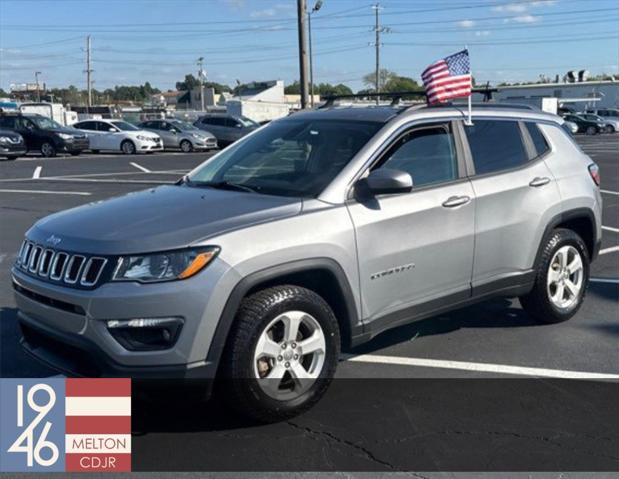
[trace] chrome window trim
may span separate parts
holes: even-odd
[[[86,257],[82,255],[71,255],[66,267],[63,279],[65,283],[70,284],[76,284],[80,277],[81,273],[86,261]],[[70,279],[69,276],[72,267],[75,261],[81,258],[82,261],[76,273],[74,280]]]
[[[52,263],[49,278],[56,281],[62,280],[69,258],[69,254],[65,252],[60,251],[56,252],[56,253]],[[61,256],[65,256],[65,261],[59,274],[55,275],[53,274],[56,268],[56,266]]]
[[[80,277],[80,285],[85,286],[94,286],[98,282],[103,271],[107,263],[107,258],[96,257],[90,257],[84,266],[83,271]],[[92,267],[92,265],[95,260],[103,261],[101,265],[94,280],[90,282],[86,281],[86,277]]]

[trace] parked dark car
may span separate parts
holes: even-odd
[[[588,135],[593,135],[598,134],[603,132],[605,127],[599,123],[595,121],[588,120],[580,115],[569,114],[562,117],[566,120],[576,124],[578,127],[578,133],[584,133]]]
[[[86,135],[75,128],[65,127],[50,118],[38,114],[8,113],[0,113],[0,128],[15,131],[23,137],[27,151],[40,151],[44,157],[52,157],[61,152],[65,152],[75,156],[89,148],[89,141]]]
[[[0,157],[3,157],[9,160],[14,160],[26,154],[26,146],[23,138],[19,133],[8,130],[0,129]]]
[[[246,117],[227,114],[218,114],[214,113],[202,116],[194,122],[195,126],[202,130],[205,130],[213,134],[216,138],[219,146],[224,147],[234,142],[261,126],[254,121]]]

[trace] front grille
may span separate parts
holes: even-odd
[[[108,262],[107,258],[77,254],[46,248],[25,239],[21,247],[17,258],[16,265],[19,269],[37,278],[72,286],[78,286],[90,288],[96,286],[101,278]]]

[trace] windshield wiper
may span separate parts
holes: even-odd
[[[223,189],[240,191],[256,193],[258,189],[257,187],[252,187],[242,184],[225,181],[195,181],[191,180],[187,177],[183,178],[183,182],[189,186],[198,187],[208,187],[216,189]]]

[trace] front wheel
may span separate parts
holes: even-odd
[[[556,323],[568,320],[577,313],[583,302],[589,278],[589,256],[586,246],[580,236],[571,230],[559,228],[554,231],[546,242],[537,269],[535,284],[532,291],[528,294],[519,298],[521,304],[526,312],[542,323]]]
[[[193,151],[193,146],[191,142],[187,140],[184,140],[180,142],[180,147],[181,151],[185,153],[189,153]]]
[[[271,422],[290,418],[311,408],[325,393],[337,366],[340,344],[338,323],[329,305],[316,293],[298,286],[286,285],[262,290],[244,299],[235,320],[223,360],[224,376],[229,386],[230,403],[239,413],[261,422]]]
[[[129,155],[134,154],[136,153],[136,149],[135,145],[132,141],[128,140],[124,140],[121,144],[121,150],[124,154]]]
[[[42,156],[47,158],[56,156],[56,150],[53,144],[49,142],[44,142],[41,146],[41,152]]]

